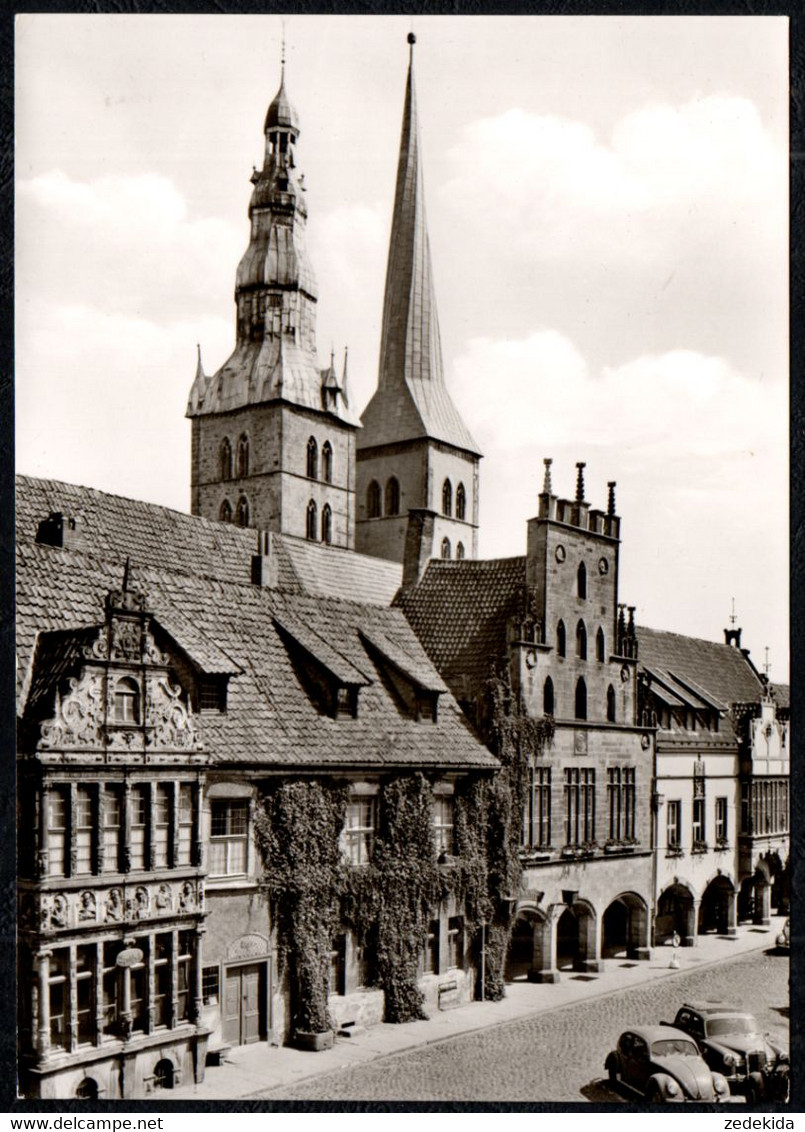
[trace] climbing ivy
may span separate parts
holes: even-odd
[[[263,881],[277,935],[281,968],[288,971],[292,995],[292,1024],[294,1029],[321,1032],[331,1025],[327,1007],[330,957],[333,938],[345,926],[353,928],[385,997],[385,1021],[402,1022],[425,1017],[417,976],[429,921],[435,909],[452,895],[464,911],[473,957],[485,999],[499,999],[504,994],[504,967],[513,921],[513,897],[521,886],[520,829],[529,783],[529,761],[553,736],[551,719],[530,719],[505,673],[489,681],[484,732],[502,767],[493,777],[465,776],[457,786],[455,814],[455,856],[439,864],[434,837],[432,782],[419,771],[385,780],[380,789],[378,826],[370,863],[357,868],[343,861],[340,845],[347,795],[346,786],[327,780],[288,781],[265,793],[257,810],[256,829],[265,867]]]
[[[339,925],[343,868],[340,860],[339,839],[344,824],[346,793],[344,787],[325,780],[301,780],[286,782],[264,795],[256,813],[255,828],[265,867],[263,885],[268,897],[270,914],[277,931],[280,969],[290,974],[292,1027],[296,1030],[320,1033],[331,1027],[327,1006],[330,958],[333,938]]]

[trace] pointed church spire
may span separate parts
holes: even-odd
[[[378,389],[363,417],[364,431],[359,444],[368,445],[424,437],[440,440],[477,455],[480,451],[450,398],[445,382],[425,210],[424,189],[413,65],[414,33],[408,33],[410,51],[385,290],[380,355]]]

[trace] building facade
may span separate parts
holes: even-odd
[[[607,957],[649,958],[651,941],[652,863],[649,806],[652,789],[654,728],[641,725],[637,717],[637,637],[632,615],[618,600],[620,517],[615,514],[614,484],[610,484],[606,510],[592,509],[584,498],[583,463],[577,466],[576,498],[564,499],[552,493],[551,460],[545,460],[545,480],[537,516],[528,522],[526,557],[486,562],[429,562],[420,579],[402,588],[399,603],[451,689],[471,716],[482,724],[484,687],[500,665],[509,673],[512,690],[528,717],[553,720],[553,739],[530,755],[522,828],[522,886],[515,895],[515,913],[508,974],[543,982],[556,982],[564,971],[598,971]]]

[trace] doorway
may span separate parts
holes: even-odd
[[[224,1005],[222,1024],[224,1041],[233,1045],[250,1044],[264,1039],[266,1035],[266,963],[227,967],[225,973]]]

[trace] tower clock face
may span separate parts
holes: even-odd
[[[564,545],[558,544],[555,550],[555,558],[558,563],[563,563],[566,558],[566,551]]]

